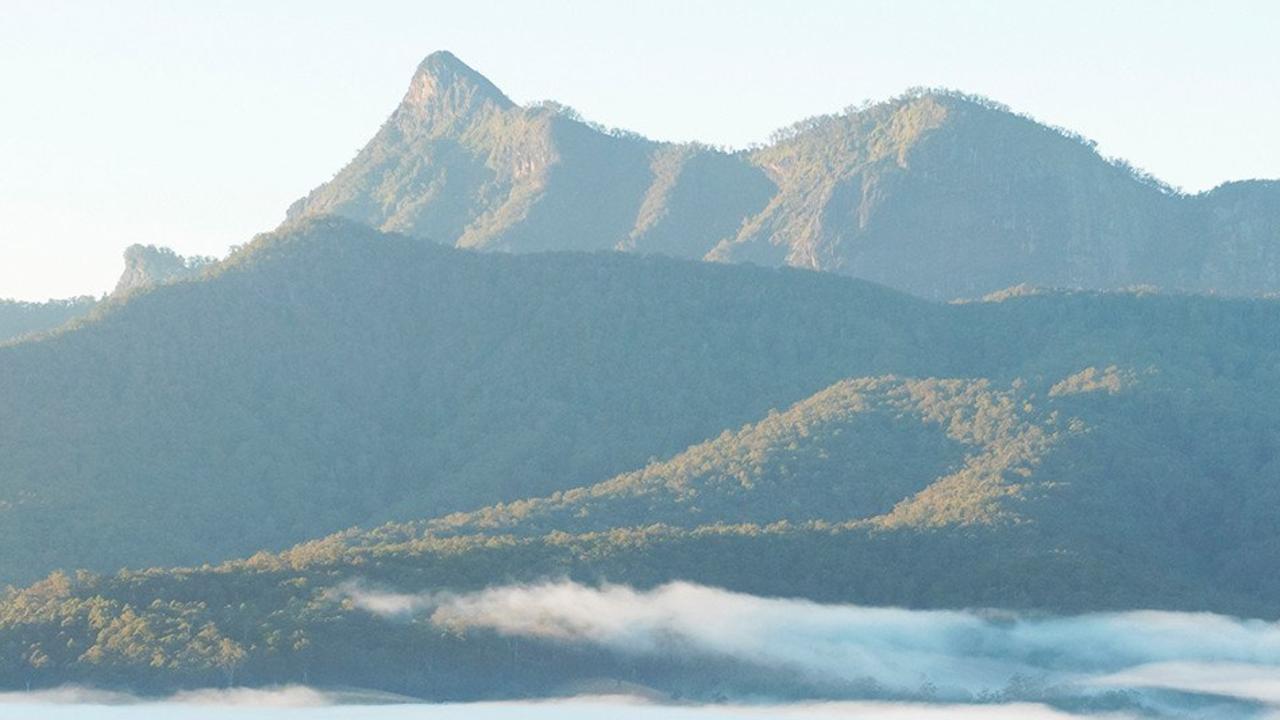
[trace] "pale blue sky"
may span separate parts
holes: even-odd
[[[416,64],[430,51],[448,48],[520,102],[553,97],[592,119],[663,139],[746,145],[795,120],[919,85],[947,86],[987,95],[1047,122],[1068,127],[1099,141],[1102,153],[1122,156],[1173,184],[1197,191],[1231,179],[1280,176],[1280,4],[1269,0],[990,2],[896,0],[563,2],[247,0],[61,2],[54,0],[0,0],[0,296],[31,299],[105,291],[119,273],[121,249],[134,242],[165,244],[185,253],[218,254],[279,223],[288,204],[340,168],[371,135],[399,100]]]

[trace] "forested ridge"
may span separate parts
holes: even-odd
[[[929,305],[877,288],[810,273],[736,269],[621,256],[557,255],[523,258],[451,250],[374,232],[349,222],[312,221],[260,240],[201,280],[154,287],[113,302],[88,323],[53,337],[0,350],[4,421],[0,423],[0,530],[6,579],[32,579],[55,567],[110,567],[214,560],[294,542],[356,524],[423,517],[588,483],[670,453],[852,373],[886,372],[921,356],[915,334],[932,311]],[[798,325],[776,297],[800,296],[810,322]]]
[[[1102,157],[1093,142],[1067,129],[1047,126],[994,101],[954,90],[925,88],[794,123],[760,146],[736,151],[696,143],[670,144],[594,124],[554,101],[519,106],[475,70],[445,51],[428,56],[418,68],[400,105],[351,162],[289,209],[289,218],[335,213],[384,229],[461,247],[517,252],[606,249],[829,271],[875,281],[928,299],[972,298],[1022,283],[1061,288],[1120,289],[1139,285],[1231,295],[1262,295],[1280,291],[1280,182],[1240,180],[1198,195],[1185,193],[1118,159]]]
[[[11,343],[57,330],[90,317],[109,296],[118,297],[138,289],[196,276],[217,262],[215,258],[207,257],[183,258],[169,249],[152,246],[132,245],[124,251],[125,268],[111,295],[99,298],[87,295],[37,302],[0,299],[0,345]]]
[[[73,298],[36,302],[9,300],[0,300],[0,344],[16,341],[26,336],[46,332],[89,313],[97,303],[97,299],[87,296]]]
[[[877,531],[831,526],[743,525],[682,530],[657,526],[578,535],[559,533],[538,539],[478,536],[365,546],[338,538],[218,567],[172,571],[126,572],[107,577],[57,575],[0,601],[0,679],[6,687],[40,687],[73,682],[159,693],[185,687],[303,682],[323,686],[363,686],[438,700],[537,696],[566,691],[576,682],[612,677],[652,685],[674,695],[714,699],[719,692],[770,689],[793,693],[804,680],[748,667],[733,675],[680,656],[649,660],[551,642],[502,637],[486,631],[454,632],[423,617],[396,620],[380,617],[353,606],[340,591],[351,580],[402,590],[478,589],[503,582],[569,577],[592,583],[608,580],[645,587],[677,577],[760,594],[900,605],[975,604],[1016,608],[1098,606],[1097,587],[1108,587],[1105,605],[1124,608],[1155,596],[1157,606],[1186,607],[1208,603],[1207,590],[1118,556],[1097,558],[1047,552],[1032,530],[1015,528],[998,539],[981,530]]]
[[[880,375],[1055,382],[1084,368],[1158,369],[1162,382],[1191,393],[1192,415],[1219,408],[1253,427],[1263,406],[1253,393],[1274,385],[1279,344],[1276,302],[1092,293],[1035,295],[987,303],[936,305],[833,275],[598,254],[497,255],[446,249],[332,219],[312,219],[259,239],[200,279],[144,289],[108,304],[88,323],[44,339],[0,349],[4,421],[0,425],[0,527],[7,580],[31,580],[59,567],[91,569],[211,561],[289,544],[346,527],[431,517],[587,485],[636,468],[791,404],[843,378]],[[1266,444],[1248,457],[1267,458]]]
[[[1147,608],[1280,617],[1280,298],[1280,199],[1278,183],[1247,180],[1191,196],[1119,161],[1102,158],[1088,140],[958,91],[924,90],[800,122],[747,151],[660,142],[593,124],[553,101],[520,106],[455,56],[437,52],[421,64],[401,105],[345,169],[290,208],[286,222],[217,260],[133,245],[116,291],[102,299],[0,304],[0,586],[0,689],[82,684],[154,693],[215,685],[359,686],[436,700],[522,697],[646,686],[672,698],[885,696],[883,688],[840,686],[693,655],[643,656],[449,626],[421,613],[384,618],[352,599],[361,587],[431,597],[559,579],[647,588],[682,580],[763,596],[870,605],[1066,613]]]
[[[1277,549],[1274,479],[1265,468],[1240,467],[1230,476],[1204,472],[1241,451],[1242,438],[1223,433],[1218,455],[1172,443],[1178,419],[1141,422],[1169,406],[1155,376],[1093,367],[1042,388],[1019,382],[1000,389],[985,381],[872,378],[843,381],[800,403],[644,469],[592,487],[436,520],[345,531],[277,553],[193,568],[54,575],[0,599],[0,683],[13,687],[83,682],[157,693],[204,685],[304,683],[368,687],[438,700],[551,695],[600,678],[627,679],[678,697],[712,699],[725,692],[877,694],[876,688],[811,686],[812,681],[751,667],[697,666],[697,658],[629,656],[581,646],[452,629],[426,613],[397,619],[379,616],[351,602],[350,587],[439,594],[563,578],[644,588],[679,579],[760,595],[923,608],[997,607],[1009,610],[1075,612],[1145,607],[1278,617],[1276,577],[1270,571]],[[915,457],[922,444],[946,455],[950,444],[981,450],[952,454],[953,465]],[[894,457],[916,476],[884,477],[876,465]],[[921,436],[909,445],[882,430],[886,422]],[[1197,432],[1217,427],[1222,418],[1205,417]]]

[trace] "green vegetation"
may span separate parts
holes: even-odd
[[[548,533],[556,530],[597,531],[644,521],[689,528],[708,523],[844,522],[863,518],[873,525],[896,526],[915,513],[916,495],[933,485],[973,484],[979,480],[991,480],[998,485],[1023,466],[1037,462],[1056,431],[1028,421],[1020,411],[1025,402],[1015,394],[993,391],[985,381],[904,380],[886,377],[842,381],[782,413],[770,413],[765,419],[693,447],[672,458],[592,486],[450,516],[426,526],[431,533],[485,532]],[[963,523],[997,522],[1000,512],[975,486]],[[915,524],[947,524],[951,519],[941,514]]]
[[[0,300],[0,345],[26,336],[50,331],[74,319],[85,316],[99,302],[95,298],[88,296],[42,302],[28,302],[12,300]]]
[[[388,620],[356,608],[345,591],[354,583],[406,592],[448,592],[556,578],[647,587],[678,579],[762,595],[909,607],[983,607],[1070,612],[1147,607],[1280,617],[1280,580],[1272,571],[1280,540],[1275,524],[1277,454],[1274,402],[1247,413],[1165,386],[1161,373],[1089,368],[1053,384],[883,378],[844,380],[781,412],[604,483],[436,520],[345,531],[278,552],[202,567],[69,575],[60,572],[0,598],[0,688],[86,683],[157,693],[205,685],[302,683],[368,687],[440,700],[540,696],[603,678],[627,679],[682,697],[714,698],[725,691],[832,694],[832,687],[808,688],[804,679],[746,667],[694,672],[694,657],[633,657],[590,648],[437,626],[428,616]]]
[[[167,248],[134,244],[124,251],[125,268],[113,292],[117,297],[132,291],[148,287],[196,277],[216,264],[216,258],[202,256],[184,257]]]
[[[261,238],[197,280],[146,288],[106,304],[76,328],[0,350],[0,573],[9,582],[31,581],[55,569],[192,564],[279,548],[355,525],[422,519],[589,486],[764,417],[756,426],[619,481],[626,485],[768,487],[730,517],[692,502],[636,491],[628,512],[654,512],[673,524],[853,518],[881,514],[910,490],[934,487],[884,519],[888,527],[924,516],[964,522],[993,511],[989,500],[933,510],[936,498],[962,494],[1039,457],[1044,439],[1009,429],[998,438],[959,436],[912,395],[862,413],[839,404],[869,397],[856,384],[831,390],[837,412],[820,396],[811,411],[847,416],[846,446],[826,444],[832,468],[819,478],[805,450],[825,437],[797,435],[808,422],[765,418],[843,378],[884,375],[983,378],[1003,386],[1022,378],[1042,395],[1083,368],[1115,366],[1169,392],[1155,416],[1175,424],[1167,441],[1191,455],[1168,459],[1171,468],[1221,463],[1208,476],[1243,483],[1275,458],[1274,417],[1262,388],[1280,387],[1280,302],[1121,294],[1040,294],[987,303],[937,306],[838,276],[605,254],[513,256],[452,250],[334,220],[317,218]],[[790,474],[766,483],[731,469],[705,467],[712,459],[764,452],[763,474]],[[816,498],[854,502],[833,515],[780,509],[802,487]],[[1134,442],[1124,423],[1150,424],[1138,415],[1112,421],[1116,443]],[[857,486],[840,483],[845,471],[879,479]],[[765,452],[778,438],[801,454]],[[973,385],[932,393],[995,393]],[[605,515],[608,526],[650,521]],[[1085,402],[1096,393],[1075,393],[1054,400]],[[1209,418],[1202,444],[1191,428]],[[821,433],[841,428],[823,420]]]
[[[1095,151],[1089,142],[970,96],[931,90],[799,123],[750,153],[656,142],[591,124],[554,102],[520,108],[458,59],[439,53],[424,60],[401,106],[347,168],[290,210],[290,221],[217,262],[134,245],[117,291],[104,302],[0,303],[0,581],[32,585],[0,594],[0,688],[85,683],[152,692],[219,684],[355,685],[443,700],[547,694],[613,677],[688,697],[803,691],[803,680],[744,667],[722,675],[690,659],[645,658],[438,626],[424,618],[386,620],[357,609],[345,591],[358,582],[405,592],[451,592],[554,578],[645,587],[680,579],[763,595],[907,607],[988,607],[1063,612],[1150,607],[1280,618],[1280,433],[1280,302],[1133,291],[1046,291],[1043,286],[1123,287],[1138,284],[1245,294],[1280,289],[1280,185],[1253,181],[1189,197]],[[689,262],[702,258],[840,271],[933,298],[983,298],[940,305],[857,279],[788,268]],[[481,253],[561,249],[616,252]]]
[[[67,299],[51,300],[41,303],[0,299],[0,345],[50,332],[93,316],[94,311],[101,311],[104,304],[100,299],[87,295]],[[169,249],[152,246],[133,245],[124,252],[125,268],[113,292],[113,296],[117,299],[136,289],[196,277],[216,263],[215,258],[199,257],[183,258]]]
[[[390,621],[354,608],[340,590],[353,580],[407,592],[458,590],[560,577],[647,587],[678,578],[756,594],[911,607],[987,606],[1068,612],[1141,606],[1277,617],[1280,477],[1280,302],[1130,293],[1008,292],[986,301],[941,306],[833,275],[607,254],[501,255],[448,249],[334,219],[309,219],[260,238],[191,281],[142,287],[101,305],[88,319],[43,338],[0,348],[0,565],[10,581],[26,582],[56,569],[185,564],[186,568],[53,575],[0,599],[0,686],[88,683],[155,692],[212,684],[300,682],[364,686],[440,699],[539,695],[598,677],[626,678],[685,697],[798,685],[754,671],[704,675],[676,662],[438,627],[425,619]]]
[[[0,684],[14,687],[86,682],[160,693],[187,686],[297,682],[368,687],[442,700],[541,695],[602,677],[623,678],[681,696],[711,698],[727,690],[806,693],[805,680],[752,670],[693,672],[694,657],[635,658],[577,646],[502,637],[486,631],[459,632],[421,617],[392,621],[355,608],[344,591],[352,582],[410,592],[468,591],[493,585],[565,577],[591,583],[622,582],[645,588],[678,578],[768,596],[913,607],[996,607],[1073,612],[1138,606],[1276,616],[1279,585],[1270,569],[1277,545],[1262,553],[1257,543],[1276,508],[1272,475],[1243,467],[1231,494],[1204,496],[1197,475],[1217,459],[1166,442],[1171,423],[1136,423],[1114,448],[1115,431],[1168,402],[1165,391],[1138,383],[1113,394],[1105,388],[1049,397],[1022,382],[1000,391],[984,381],[876,379],[841,382],[795,406],[660,463],[596,486],[434,521],[346,531],[283,551],[200,568],[119,572],[111,576],[57,573],[0,601]],[[1223,519],[1240,526],[1240,532],[1186,534],[1187,525]],[[1151,493],[1166,484],[1194,494],[1193,502],[1167,503]],[[886,457],[917,473],[905,481],[876,474]],[[1182,462],[1201,463],[1172,478],[1166,471]],[[773,509],[780,520],[754,523]]]
[[[571,645],[508,638],[481,631],[453,632],[422,617],[400,621],[377,617],[352,606],[339,590],[352,578],[405,590],[477,589],[493,583],[565,576],[585,581],[625,581],[643,587],[678,577],[756,593],[897,605],[962,604],[1038,607],[1127,606],[1153,596],[1164,606],[1199,606],[1201,592],[1119,555],[1097,557],[1047,548],[1034,532],[1014,527],[996,540],[986,530],[909,532],[785,525],[713,526],[686,531],[658,526],[580,535],[561,533],[533,539],[475,536],[365,545],[369,538],[340,536],[275,555],[200,569],[119,573],[110,577],[58,575],[0,599],[0,685],[40,687],[74,682],[160,693],[184,687],[297,682],[374,688],[440,700],[515,697],[555,693],[582,681],[612,677],[657,687],[675,695],[711,697],[713,692],[803,687],[803,679],[745,669],[736,675],[695,671],[696,658],[637,659]],[[1116,588],[1100,604],[1094,591],[1097,587]]]
[[[1063,129],[1046,126],[984,98],[938,89],[912,90],[897,98],[803,121],[776,133],[767,146],[736,153],[697,144],[670,145],[599,127],[554,102],[518,107],[478,73],[445,52],[425,59],[402,103],[349,166],[290,208],[289,218],[335,213],[381,228],[458,246],[511,251],[616,249],[775,266],[786,265],[844,273],[932,299],[974,298],[1021,283],[1060,288],[1117,289],[1141,285],[1184,291],[1255,295],[1280,291],[1280,182],[1229,183],[1199,196],[1186,195],[1120,160],[1102,158],[1092,142]]]
[[[1198,196],[1187,196],[1124,163],[1100,158],[1092,143],[1066,131],[1045,126],[984,99],[948,91],[922,89],[882,103],[808,121],[776,136],[774,144],[753,152],[753,162],[766,169],[780,190],[769,206],[711,252],[712,259],[793,265],[842,272],[934,299],[977,297],[1021,282],[1050,287],[1115,289],[1145,284],[1171,290],[1261,295],[1280,285],[1279,224],[1280,189],[1273,183],[1251,183],[1250,201],[1228,201],[1229,186]]]
[[[551,255],[522,258],[445,249],[338,221],[310,220],[284,232],[261,238],[200,280],[152,287],[108,303],[90,322],[50,338],[0,349],[0,576],[7,581],[32,580],[59,566],[106,570],[125,565],[203,562],[286,545],[350,526],[431,516],[583,485],[641,465],[804,397],[843,376],[920,370],[921,346],[913,334],[929,324],[937,308],[884,290],[810,273],[742,269],[613,255]],[[800,305],[775,302],[796,293]]]
[[[366,147],[330,181],[290,208],[289,218],[320,214],[339,214],[380,228],[469,248],[520,251],[625,248],[699,258],[724,234],[735,231],[743,216],[765,205],[773,185],[743,158],[695,145],[678,146],[651,142],[631,133],[611,131],[583,121],[574,111],[552,102],[517,107],[487,80],[446,52],[429,56],[419,68],[402,103]],[[702,251],[688,250],[689,242],[700,243]]]

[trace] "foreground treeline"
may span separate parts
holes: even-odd
[[[828,685],[719,661],[710,673],[697,657],[645,658],[433,624],[429,609],[384,618],[353,605],[348,589],[359,586],[403,593],[457,592],[559,578],[645,587],[682,579],[759,595],[848,603],[933,608],[985,607],[1066,613],[1146,607],[1276,617],[1280,583],[1270,569],[1276,556],[1274,455],[1251,457],[1276,418],[1269,405],[1245,419],[1210,406],[1190,421],[1183,394],[1162,389],[1160,375],[1089,368],[1048,385],[878,377],[840,382],[793,407],[596,485],[430,520],[343,532],[281,552],[200,568],[53,575],[23,590],[11,590],[0,603],[0,682],[9,687],[86,683],[159,693],[189,686],[290,683],[359,686],[436,699],[519,697],[634,682],[679,697],[709,698],[776,687],[777,693],[876,696],[876,687]],[[1186,446],[1188,435],[1213,439],[1208,446]]]
[[[470,699],[555,694],[607,680],[654,687],[670,695],[712,699],[719,693],[765,692],[874,695],[875,688],[815,686],[812,681],[718,661],[710,666],[695,657],[634,657],[578,646],[503,637],[488,631],[456,631],[433,625],[427,615],[390,620],[353,607],[336,590],[353,577],[367,584],[407,590],[476,589],[495,583],[564,576],[595,583],[605,579],[648,585],[680,577],[755,593],[902,605],[927,596],[944,605],[1093,605],[1098,599],[1090,587],[1116,586],[1106,601],[1122,607],[1170,586],[1160,578],[1124,574],[1096,559],[1052,556],[1037,549],[995,543],[981,532],[875,532],[826,526],[724,526],[687,531],[658,527],[579,536],[560,535],[536,539],[473,537],[370,547],[353,546],[337,538],[278,555],[198,570],[123,573],[110,577],[56,575],[21,592],[10,593],[0,606],[0,680],[11,689],[81,683],[163,694],[184,687],[297,683],[366,687],[434,699]],[[1193,606],[1205,601],[1185,588],[1168,602]]]

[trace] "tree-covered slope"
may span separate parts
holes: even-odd
[[[478,73],[445,51],[428,56],[416,71],[404,99],[375,136],[343,170],[289,209],[289,218],[318,214],[338,214],[381,228],[463,247],[515,251],[608,249],[618,247],[700,258],[721,238],[735,231],[742,217],[763,207],[773,188],[767,177],[741,157],[698,146],[654,143],[631,133],[608,131],[582,121],[572,110],[550,103],[527,107],[517,106]]]
[[[1208,408],[1203,419],[1155,416],[1177,398],[1156,374],[1091,368],[1047,384],[879,377],[842,381],[794,406],[644,469],[593,487],[434,521],[343,532],[275,554],[197,568],[121,572],[111,576],[57,574],[0,600],[0,686],[89,682],[155,692],[218,683],[356,685],[438,699],[467,699],[550,694],[598,678],[626,679],[672,693],[707,698],[725,690],[805,692],[804,680],[737,669],[693,672],[694,657],[656,661],[563,643],[516,638],[437,622],[430,610],[453,593],[560,578],[646,587],[681,579],[766,596],[924,608],[988,607],[1063,612],[1145,608],[1216,611],[1267,617],[1280,616],[1276,531],[1275,444],[1245,439],[1255,431]],[[380,618],[356,598],[370,587],[396,592],[391,601],[422,610],[415,618]],[[1171,434],[1220,428],[1210,444],[1176,444]],[[1270,469],[1238,455],[1271,453]],[[879,466],[896,464],[905,472],[882,478]]]
[[[42,333],[56,328],[72,320],[86,315],[98,303],[95,298],[88,296],[42,302],[33,302],[10,300],[0,300],[0,344],[13,341],[27,335]]]
[[[1051,383],[1087,367],[1154,368],[1179,401],[1173,421],[1222,413],[1222,432],[1238,432],[1250,462],[1268,458],[1265,392],[1276,385],[1280,357],[1280,303],[1121,294],[1047,294],[960,305],[935,305],[836,275],[601,254],[504,255],[448,249],[333,219],[311,219],[259,239],[200,278],[136,291],[108,302],[91,320],[53,336],[0,349],[0,567],[6,580],[32,579],[56,568],[199,563],[286,545],[354,525],[430,517],[592,485],[791,405],[842,378],[885,374]],[[955,451],[935,426],[925,438],[880,411],[863,418],[878,430],[839,453],[862,472],[888,473],[895,456],[864,457],[862,449],[920,447],[903,473],[886,481],[914,487]],[[889,500],[869,488],[868,508]]]
[[[448,53],[435,53],[422,62],[401,105],[351,163],[289,210],[290,218],[334,212],[379,227],[458,246],[515,251],[605,248],[835,271],[934,299],[975,297],[1019,283],[1098,290],[1150,284],[1171,290],[1251,295],[1280,291],[1280,193],[1275,182],[1230,183],[1209,193],[1186,196],[1120,161],[1105,160],[1083,137],[1038,123],[987,100],[948,91],[914,91],[889,101],[800,122],[751,152],[728,153],[696,144],[671,145],[592,125],[553,103],[519,107],[479,74]]]
[[[114,299],[88,323],[46,339],[0,349],[0,570],[6,580],[29,578],[59,566],[95,568],[208,560],[290,543],[354,524],[428,516],[587,484],[665,455],[804,396],[845,375],[922,369],[923,344],[939,308],[871,286],[811,273],[727,267],[616,255],[507,256],[454,250],[381,234],[346,221],[312,220],[257,241],[201,279],[154,287]]]
[[[1280,527],[1273,521],[1280,504],[1280,411],[1245,387],[1192,388],[1162,376],[1158,369],[1134,370],[1087,368],[1054,382],[1016,381],[1004,388],[982,380],[869,378],[844,380],[790,408],[635,471],[592,486],[379,531],[376,542],[403,542],[416,537],[485,534],[536,537],[558,532],[596,532],[651,523],[687,530],[714,524],[766,526],[813,523],[852,530],[918,532],[967,528],[997,543],[1035,538],[1037,554],[1067,553],[1120,577],[1140,564],[1143,573],[1213,590],[1199,597],[1209,608],[1231,611],[1246,597],[1254,612],[1280,613],[1269,568],[1280,555]],[[1096,593],[1095,607],[1107,607],[1113,592],[1129,595],[1136,586],[1116,579],[1124,587]],[[937,591],[951,604],[973,604],[981,600],[950,588]],[[1065,609],[1064,602],[1042,593],[1035,602],[1046,609]],[[946,605],[937,596],[923,595],[898,602]],[[1026,577],[1020,587],[1029,592],[1040,580]],[[877,573],[897,574],[904,570],[888,564]],[[1019,584],[1011,574],[1001,584]]]
[[[781,188],[769,207],[711,253],[718,260],[745,259],[840,271],[932,298],[972,297],[1021,282],[1056,287],[1113,288],[1142,284],[1197,290],[1210,289],[1200,282],[1203,260],[1194,251],[1205,240],[1192,229],[1193,202],[1126,169],[1103,160],[1087,143],[982,100],[944,92],[922,92],[853,112],[810,120],[753,156]],[[1221,276],[1223,292],[1258,292],[1276,277],[1245,278],[1261,268],[1236,266],[1231,277]]]
[[[861,520],[893,525],[917,516],[912,500],[934,485],[975,492],[945,511],[965,522],[993,521],[1001,515],[996,496],[983,493],[1039,462],[1058,439],[1059,429],[1031,405],[1026,393],[996,390],[987,381],[919,380],[882,377],[844,380],[786,410],[694,446],[677,455],[592,486],[450,516],[423,526],[434,534],[501,532],[535,535],[558,530],[597,531],[644,522],[689,528],[710,523],[841,522]],[[928,525],[946,522],[941,514],[928,520]]]
[[[70,323],[88,318],[101,302],[99,298],[86,295],[72,298],[52,300],[44,302],[29,302],[0,299],[0,345],[57,330]],[[125,267],[112,293],[119,296],[137,289],[196,276],[216,262],[214,258],[204,257],[183,258],[169,249],[152,246],[133,245],[123,252]]]
[[[183,257],[168,248],[136,244],[127,248],[124,253],[125,268],[112,293],[118,295],[153,286],[176,282],[198,276],[218,262],[215,258],[201,256]]]
[[[989,534],[968,532],[879,532],[819,527],[718,526],[686,531],[659,527],[528,539],[478,536],[369,547],[335,538],[279,555],[196,569],[116,573],[110,576],[55,575],[27,589],[6,593],[0,601],[0,688],[47,687],[72,683],[164,694],[185,687],[295,683],[378,689],[437,700],[492,699],[562,694],[587,681],[614,680],[596,688],[619,691],[618,679],[649,686],[676,695],[711,700],[723,691],[758,693],[767,688],[794,692],[798,680],[770,672],[714,673],[696,657],[637,658],[561,643],[506,637],[483,631],[460,632],[432,623],[427,616],[389,620],[355,606],[345,594],[352,580],[400,591],[477,590],[500,582],[570,577],[586,582],[627,580],[642,588],[677,577],[774,596],[857,599],[872,604],[906,604],[909,598],[932,597],[942,602],[976,598],[1006,607],[1038,607],[1048,598],[1067,607],[1097,595],[1081,588],[1114,587],[1111,598],[1120,606],[1140,600],[1136,590],[1176,605],[1194,594],[1166,595],[1171,585],[1138,572],[1119,577],[1089,558],[1036,552],[1020,530],[993,543]],[[910,571],[885,572],[891,566]]]

